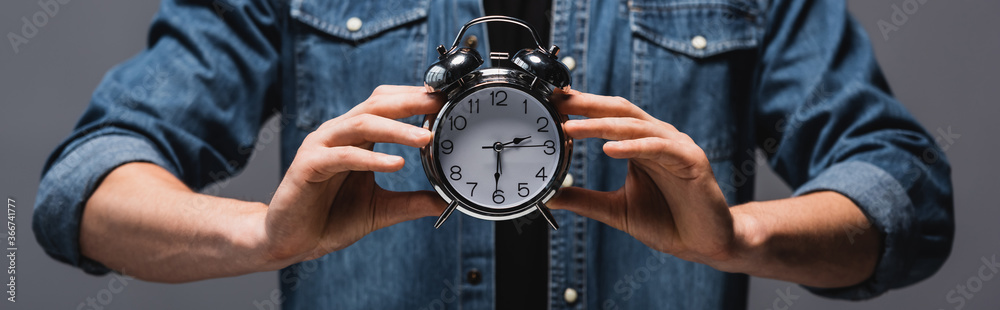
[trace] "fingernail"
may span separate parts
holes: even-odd
[[[429,131],[425,129],[417,127],[415,127],[410,129],[411,135],[416,139],[422,139],[426,137],[429,133]]]
[[[388,156],[383,158],[384,163],[389,166],[395,165],[400,162],[403,161],[403,158],[398,156]]]

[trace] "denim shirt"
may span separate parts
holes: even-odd
[[[690,136],[705,151],[720,186],[731,206],[750,201],[759,160],[765,161],[799,195],[817,191],[836,191],[854,200],[882,239],[879,262],[872,277],[852,287],[810,290],[823,296],[846,299],[866,299],[929,277],[943,264],[950,251],[954,231],[950,166],[932,138],[891,94],[863,29],[848,15],[843,1],[637,0],[554,0],[551,17],[552,42],[562,48],[560,57],[574,59],[572,88],[586,92],[623,97]],[[78,241],[82,207],[103,176],[121,164],[138,161],[159,164],[199,191],[239,172],[250,157],[262,129],[274,136],[278,129],[261,127],[270,116],[279,115],[282,167],[286,170],[303,138],[323,122],[349,110],[382,84],[421,85],[423,72],[436,58],[435,46],[450,43],[463,23],[482,14],[482,4],[474,0],[361,1],[321,0],[165,0],[151,27],[148,49],[108,72],[72,135],[56,149],[45,166],[33,220],[35,234],[50,256],[94,274],[108,273],[108,268],[80,254]],[[380,229],[345,249],[282,269],[279,278],[286,309],[349,308],[392,309],[486,309],[494,306],[494,223],[458,214],[436,230],[430,217]],[[744,309],[747,301],[748,276],[722,272],[655,251],[625,233],[567,211],[552,212],[562,226],[550,236],[549,307],[559,309]],[[576,140],[571,164],[572,185],[599,190],[615,190],[624,183],[627,162],[604,156],[599,139]],[[407,165],[399,172],[376,174],[378,185],[393,190],[429,189],[415,148],[380,143],[375,150],[404,156]],[[476,25],[467,34],[479,37],[477,49],[485,56],[489,51],[486,29]],[[854,238],[868,223],[844,229],[844,238]],[[204,206],[176,206],[178,212],[200,212]],[[563,296],[569,288],[580,297],[571,303]],[[477,271],[483,281],[469,281],[467,275]],[[359,28],[347,26],[354,17],[362,22]],[[417,125],[421,115],[401,120]]]

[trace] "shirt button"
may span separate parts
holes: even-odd
[[[696,49],[700,49],[698,50],[704,49],[707,45],[707,41],[705,37],[700,35],[697,35],[691,39],[691,45]]]
[[[573,184],[574,180],[572,174],[568,173],[567,174],[561,185],[561,187],[568,187],[573,186],[574,182]]]
[[[567,68],[569,70],[574,70],[576,63],[574,58],[572,57],[563,57],[561,61]]]
[[[465,41],[465,45],[470,48],[476,48],[478,44],[478,38],[474,35],[470,35],[468,36],[467,36]]]
[[[578,293],[575,289],[571,288],[567,288],[564,292],[564,299],[567,303],[572,304],[576,302],[578,298]]]
[[[362,26],[362,20],[356,17],[352,17],[347,20],[346,25],[347,29],[352,32],[354,32],[359,31]]]
[[[482,276],[479,270],[477,269],[471,269],[467,274],[467,282],[473,285],[475,285],[481,282],[482,280]]]

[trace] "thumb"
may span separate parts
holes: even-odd
[[[378,189],[376,194],[378,198],[378,208],[383,214],[382,218],[384,222],[379,228],[396,224],[429,216],[439,216],[447,206],[444,200],[439,197],[437,193],[430,191],[397,192],[382,189]]]
[[[607,192],[591,190],[578,187],[568,187],[560,189],[556,196],[545,205],[552,209],[559,209],[571,211],[579,215],[599,221],[619,229],[623,229],[620,224],[624,216],[624,209],[621,203],[621,191]]]

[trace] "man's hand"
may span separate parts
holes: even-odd
[[[427,145],[431,136],[427,130],[392,120],[414,115],[437,113],[443,101],[419,87],[383,86],[375,90],[371,97],[347,113],[325,123],[305,138],[269,205],[211,196],[194,192],[170,172],[155,164],[136,162],[123,165],[111,171],[87,201],[80,230],[81,254],[111,268],[145,280],[168,282],[182,282],[278,269],[345,248],[372,231],[404,221],[441,214],[445,203],[432,192],[392,192],[379,188],[374,181],[373,171],[392,172],[403,168],[403,158],[372,152],[374,143],[395,143],[416,147]],[[177,206],[199,206],[194,209],[178,209]]]
[[[756,202],[730,207],[717,183],[705,153],[691,138],[671,125],[656,119],[623,98],[600,96],[572,91],[554,95],[557,108],[564,114],[585,116],[589,119],[567,121],[562,127],[574,139],[597,138],[613,140],[604,144],[603,151],[610,157],[630,160],[624,186],[614,192],[602,192],[573,187],[564,189],[547,205],[554,209],[565,209],[602,222],[625,232],[652,248],[689,261],[702,263],[723,271],[744,273],[820,287],[839,287],[852,285],[867,279],[873,272],[878,256],[880,237],[857,206],[849,199],[835,192],[819,192],[783,200]],[[864,230],[850,238],[844,233],[847,227]]]
[[[599,96],[572,91],[563,96],[556,95],[557,108],[565,114],[586,116],[590,119],[566,121],[563,128],[573,139],[596,138],[615,140],[605,144],[603,150],[609,157],[629,159],[628,172],[624,186],[615,192],[600,192],[576,188],[565,188],[549,206],[556,209],[567,209],[602,222],[628,233],[651,248],[688,260],[702,262],[727,260],[732,254],[735,241],[733,219],[726,201],[715,179],[706,156],[692,139],[669,124],[656,119],[623,98]]]
[[[326,122],[305,138],[269,206],[262,235],[269,258],[286,264],[317,258],[330,252],[345,248],[375,230],[401,222],[439,214],[444,208],[443,201],[433,192],[393,192],[382,189],[374,181],[373,171],[393,172],[403,168],[403,158],[371,151],[375,143],[395,143],[418,148],[429,143],[431,135],[428,130],[393,120],[415,115],[436,113],[441,107],[442,99],[436,95],[426,93],[423,87],[395,86],[379,86],[367,100],[341,116]]]

